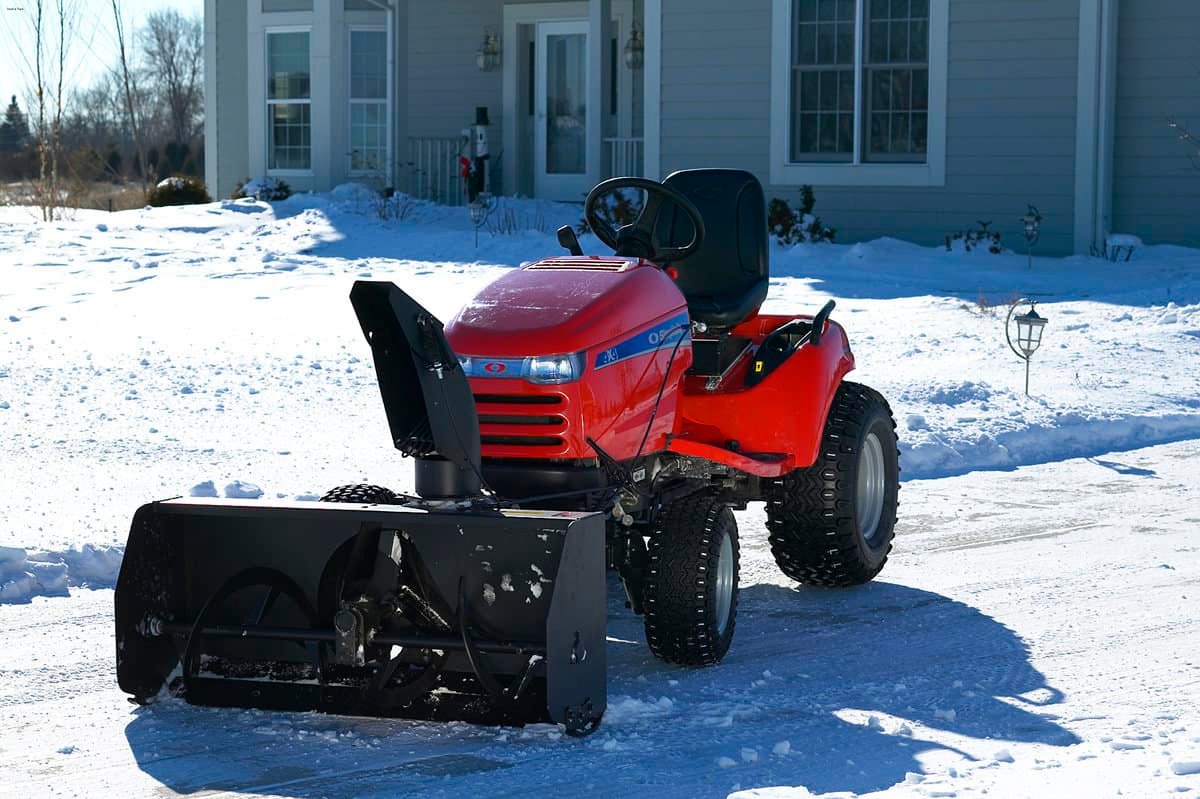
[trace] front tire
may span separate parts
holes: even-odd
[[[709,495],[697,494],[677,500],[662,510],[649,544],[649,563],[644,590],[644,620],[647,642],[656,656],[670,663],[694,666],[712,665],[720,661],[729,648],[735,627],[738,596],[739,552],[736,521],[728,505]]]
[[[774,483],[767,504],[767,524],[772,552],[781,570],[789,577],[809,586],[842,587],[866,583],[881,571],[891,550],[897,513],[899,466],[895,425],[889,405],[879,392],[857,383],[842,382],[830,407],[817,462],[807,469],[796,470]]]
[[[337,487],[330,490],[319,499],[323,502],[328,502],[358,504],[399,504],[400,500],[396,494],[386,487],[367,484],[352,484]]]

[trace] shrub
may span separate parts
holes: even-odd
[[[1000,254],[1002,250],[1000,232],[989,230],[991,221],[977,221],[978,228],[974,228],[952,234],[945,237],[945,246],[947,252],[961,251],[970,252],[979,247],[986,247],[988,252],[992,254]]]
[[[801,189],[800,204],[798,208],[781,198],[773,198],[768,205],[767,211],[769,232],[782,245],[791,245],[801,243],[834,242],[837,229],[825,226],[820,218],[814,215],[815,196],[811,185],[803,185]]]
[[[283,201],[292,195],[292,190],[286,181],[272,177],[253,179],[247,179],[238,183],[230,196],[232,199],[251,198],[267,201]]]
[[[176,177],[167,178],[161,181],[151,190],[147,199],[149,204],[156,207],[205,203],[211,202],[211,198],[207,192],[203,181],[192,177]]]

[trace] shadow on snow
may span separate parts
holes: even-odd
[[[1027,742],[1066,746],[1079,740],[1055,721],[1053,708],[1063,698],[1030,663],[1029,649],[1015,632],[970,606],[938,594],[883,582],[838,592],[756,585],[743,588],[735,643],[721,666],[707,669],[679,669],[656,661],[646,649],[639,620],[624,609],[615,580],[610,580],[609,713],[599,732],[584,740],[563,739],[544,726],[520,730],[388,720],[198,708],[173,700],[137,710],[124,732],[141,769],[173,790],[185,794],[206,790],[252,790],[295,797],[397,795],[556,795],[583,790],[590,796],[649,791],[664,796],[708,795],[734,786],[803,785],[815,792],[886,789],[920,768],[918,754],[946,747],[925,739],[933,729],[972,739]],[[775,744],[787,740],[790,754],[772,754]],[[757,760],[746,763],[741,750],[754,749]],[[721,757],[732,758],[738,765],[721,769]]]

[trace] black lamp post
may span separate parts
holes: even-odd
[[[1043,330],[1048,320],[1036,312],[1034,300],[1020,299],[1011,306],[1006,323],[1006,335],[1010,348],[1025,361],[1026,368],[1025,385],[1025,394],[1029,396],[1030,360],[1040,346]],[[1017,329],[1016,344],[1010,333],[1014,315]],[[1025,314],[1015,315],[1018,308],[1027,303],[1030,307]]]

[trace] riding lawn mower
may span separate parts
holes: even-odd
[[[855,364],[844,330],[830,318],[832,301],[813,316],[759,313],[768,291],[768,236],[761,185],[746,171],[706,169],[676,172],[663,181],[618,177],[595,186],[584,204],[587,223],[611,256],[584,255],[571,227],[558,231],[568,255],[545,258],[508,272],[477,295],[445,326],[391,282],[358,281],[349,295],[373,357],[393,446],[414,460],[415,496],[372,485],[341,486],[316,503],[173,499],[146,504],[135,514],[115,595],[117,674],[122,689],[143,704],[169,688],[197,704],[495,723],[555,722],[576,736],[596,729],[606,708],[607,570],[619,575],[628,608],[642,616],[650,651],[668,663],[704,667],[721,661],[734,637],[740,552],[734,511],[765,501],[770,547],[783,573],[802,584],[829,588],[862,584],[880,572],[891,547],[897,507],[898,453],[892,413],[881,394],[843,379]],[[613,224],[605,201],[621,190],[643,193],[641,214],[630,224]]]

